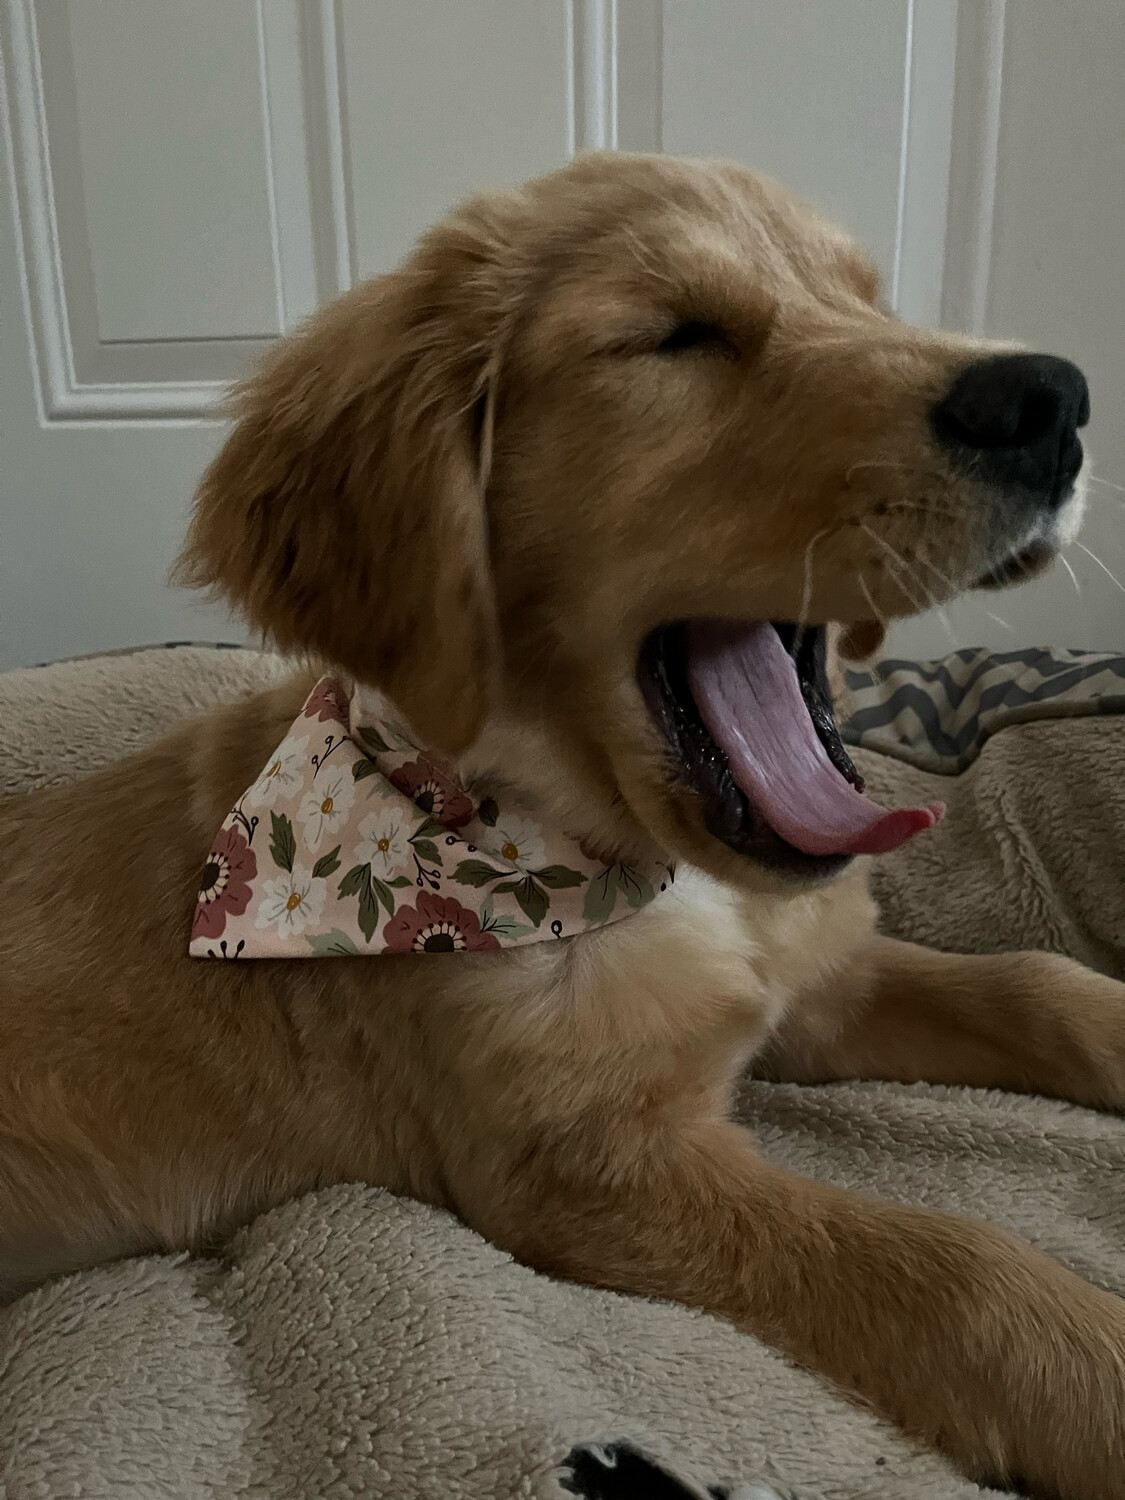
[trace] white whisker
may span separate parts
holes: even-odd
[[[1082,595],[1081,587],[1077,577],[1070,563],[1063,553],[1059,553],[1059,560],[1065,568],[1069,575],[1074,586],[1078,598],[1081,599]]]
[[[936,612],[951,645],[956,650],[957,644],[956,636],[946,610],[943,606],[937,605]]]
[[[932,594],[927,590],[928,595],[951,645],[956,649],[957,642],[954,630],[944,607],[937,604]],[[858,576],[858,582],[866,600],[873,612],[877,622],[886,630],[889,623],[873,600],[866,580],[861,570]],[[911,601],[917,607],[916,602],[911,597]],[[900,581],[899,587],[903,587]]]
[[[926,566],[954,593],[959,592],[958,585],[929,559],[921,549],[917,554],[917,560]]]
[[[944,481],[946,477],[941,470],[934,468],[926,468],[897,461],[885,460],[867,460],[854,462],[848,466],[843,475],[843,485],[845,489],[849,488],[852,475],[860,471],[885,471],[908,474],[918,481],[929,479]]]
[[[1013,634],[1015,628],[1010,623],[994,613],[986,610],[985,612],[988,617],[1007,631]]]
[[[862,569],[857,576],[860,587],[877,623],[885,629],[888,623],[886,618],[873,599]]]
[[[936,596],[929,590],[909,564],[889,543],[870,527],[861,521],[860,528],[874,540],[901,569],[901,573],[896,567],[897,582],[900,588],[915,609],[920,609],[937,604]],[[923,594],[923,603],[920,605],[903,581],[904,576],[918,585]]]
[[[1088,482],[1092,484],[1099,484],[1109,489],[1125,494],[1125,486],[1120,485],[1089,472],[1086,476]]]
[[[1125,594],[1125,586],[1121,582],[1102,560],[1093,551],[1080,541],[1073,543],[1090,557],[1107,575],[1120,590]]]
[[[798,629],[802,630],[808,622],[808,614],[811,604],[813,585],[813,553],[816,543],[831,530],[831,526],[826,526],[816,533],[807,545],[804,556],[804,579],[801,603],[797,621]]]

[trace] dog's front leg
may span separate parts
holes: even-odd
[[[725,1317],[874,1405],[908,1432],[942,1450],[977,1477],[1025,1483],[1034,1494],[1070,1500],[1119,1500],[1125,1493],[1125,1303],[1090,1286],[1047,1257],[983,1224],[874,1201],[776,1171],[753,1153],[750,1137],[735,1125],[715,1122],[677,1128],[674,1137],[656,1125],[643,1142],[626,1123],[616,1135],[615,1161],[592,1140],[579,1156],[572,1137],[557,1153],[539,1146],[502,1195],[504,1205],[477,1226],[532,1265],[572,1279],[687,1303]]]
[[[756,1074],[790,1081],[819,1082],[848,1077],[974,1085],[1040,1093],[1102,1108],[1125,1109],[1125,986],[1060,955],[1038,952],[977,956],[951,954],[884,937],[874,937],[855,951],[847,969],[798,999],[755,1066]]]

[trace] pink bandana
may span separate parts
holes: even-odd
[[[535,821],[524,809],[462,785],[448,765],[420,750],[378,697],[376,715],[331,676],[320,679],[286,738],[222,824],[203,872],[189,951],[196,958],[284,958],[388,953],[481,952],[565,937],[618,921],[651,902],[673,879],[669,864],[625,865]]]

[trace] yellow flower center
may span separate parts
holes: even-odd
[[[302,901],[302,897],[298,892],[294,891],[290,896],[286,904],[286,910],[291,912],[297,909],[300,905]]]
[[[377,848],[380,852],[384,853],[388,851],[390,843],[389,837],[382,837],[377,840]]]
[[[321,810],[323,814],[331,814],[333,807],[333,798],[330,795],[321,802]]]
[[[509,841],[502,846],[501,852],[504,858],[510,861],[514,861],[518,857],[519,851],[518,846]]]

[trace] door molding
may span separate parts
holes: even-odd
[[[908,0],[896,233],[890,292],[892,306],[903,319],[926,326],[938,326],[943,314],[951,161],[955,128],[955,89],[958,59],[959,0]]]
[[[1002,115],[1007,23],[1006,0],[962,0],[957,58],[956,103],[947,236],[943,320],[949,326],[980,336],[986,332],[991,273]]]
[[[320,303],[352,283],[353,260],[336,0],[254,0],[277,325],[260,335],[179,339],[102,340],[99,336],[92,264],[83,225],[84,205],[65,8],[37,0],[0,0],[5,73],[0,80],[0,109],[5,121],[23,288],[41,423],[215,421],[230,382]]]

